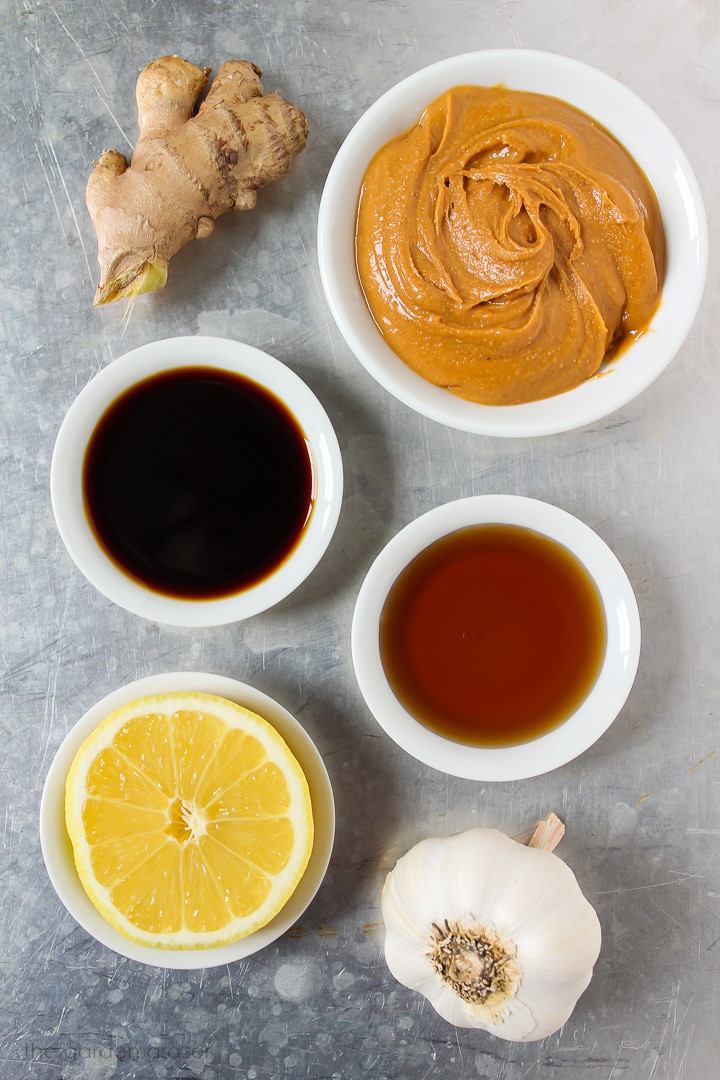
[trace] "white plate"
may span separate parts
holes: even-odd
[[[330,170],[321,199],[318,224],[318,258],[326,298],[343,337],[364,367],[385,389],[419,413],[459,430],[495,436],[534,436],[566,431],[594,422],[633,400],[662,372],[680,348],[692,324],[702,296],[707,268],[707,226],[701,194],[691,167],[678,142],[654,112],[629,89],[597,69],[561,55],[517,49],[483,51],[452,57],[419,71],[390,89],[363,114],[345,139]],[[355,257],[355,225],[359,188],[370,160],[381,146],[416,123],[423,110],[442,93],[461,83],[490,86],[502,83],[511,88],[559,97],[599,120],[626,148],[646,173],[657,195],[665,231],[667,264],[661,303],[647,331],[613,363],[601,366],[602,377],[596,376],[575,389],[538,402],[507,406],[487,406],[464,400],[428,382],[401,361],[383,339],[370,314],[357,277]]]
[[[162,968],[193,969],[224,965],[254,954],[280,937],[297,922],[315,895],[325,875],[333,846],[335,819],[333,794],[328,775],[318,750],[301,725],[280,705],[266,694],[231,678],[213,674],[173,672],[144,678],[112,692],[91,708],[69,732],[55,756],[45,782],[40,811],[40,837],[43,856],[53,887],[70,914],[92,936],[112,950],[135,961]],[[305,773],[311,794],[315,831],[313,848],[307,868],[297,888],[281,911],[266,925],[254,933],[229,945],[197,950],[172,950],[156,949],[129,942],[104,920],[86,894],[75,869],[71,843],[65,827],[65,782],[71,764],[82,742],[107,715],[124,704],[142,696],[182,690],[207,693],[224,697],[257,713],[271,723],[285,740]]]
[[[85,577],[109,599],[136,614],[168,625],[195,626],[219,625],[244,619],[272,607],[300,585],[316,566],[331,540],[340,512],[343,487],[342,459],[334,429],[322,405],[303,381],[290,369],[272,356],[241,342],[201,336],[172,338],[149,343],[113,361],[86,385],[71,406],[58,433],[51,463],[51,498],[57,525],[67,550]],[[108,406],[130,386],[161,371],[204,365],[240,374],[270,390],[290,410],[304,432],[313,458],[315,503],[311,517],[295,550],[276,571],[255,585],[236,594],[212,600],[178,599],[153,591],[122,572],[99,545],[88,522],[83,503],[82,469],[85,450],[94,428]]]
[[[553,505],[532,499],[508,495],[487,495],[463,499],[440,506],[410,523],[387,544],[370,568],[358,595],[352,626],[352,652],[357,680],[368,707],[389,736],[412,756],[434,768],[456,776],[483,781],[511,781],[537,776],[567,763],[591,746],[606,731],[621,709],[633,684],[639,660],[641,635],[638,608],[630,582],[616,557],[600,537],[581,521]],[[606,655],[595,685],[579,708],[557,728],[532,741],[515,746],[491,748],[469,746],[446,739],[420,724],[400,703],[387,680],[380,655],[379,630],[381,612],[391,586],[407,564],[434,541],[458,529],[480,523],[505,523],[530,528],[559,542],[576,555],[594,579],[602,598],[607,628]]]

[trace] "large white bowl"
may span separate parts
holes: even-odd
[[[342,500],[343,472],[339,444],[330,420],[316,396],[293,371],[268,354],[243,343],[226,339],[199,336],[171,338],[149,343],[115,360],[84,387],[67,413],[57,437],[51,465],[51,499],[57,525],[68,552],[87,579],[107,597],[133,613],[165,624],[185,626],[212,626],[242,620],[269,608],[290,594],[310,574],[326,550],[337,524]],[[84,508],[82,485],[83,456],[92,432],[108,405],[132,385],[161,371],[196,366],[209,366],[242,375],[270,390],[293,414],[305,434],[312,455],[315,502],[311,517],[296,548],[280,567],[259,583],[235,594],[212,600],[178,599],[154,591],[122,572],[99,544],[89,524]]]
[[[695,318],[704,287],[707,265],[707,227],[702,199],[693,171],[679,144],[656,114],[629,89],[600,71],[572,59],[554,54],[521,50],[492,50],[453,57],[421,70],[393,87],[368,109],[348,134],[329,172],[321,201],[318,226],[318,257],[325,294],[338,327],[350,348],[369,372],[390,393],[420,413],[449,426],[473,433],[510,437],[542,435],[575,429],[604,417],[632,400],[664,370],[681,346]],[[667,264],[661,302],[648,331],[613,363],[603,364],[598,375],[575,389],[538,402],[508,406],[488,406],[467,401],[429,383],[403,363],[382,338],[370,314],[357,277],[355,257],[355,228],[358,194],[367,165],[382,145],[414,124],[429,103],[445,91],[460,84],[494,85],[501,82],[512,89],[537,92],[563,99],[598,120],[624,145],[646,174],[657,195],[665,231]]]
[[[551,504],[524,497],[505,495],[484,495],[459,500],[441,506],[416,519],[397,534],[375,559],[358,594],[352,626],[352,654],[357,680],[368,707],[389,736],[408,753],[429,766],[452,775],[483,781],[512,781],[540,775],[569,762],[591,746],[612,723],[625,702],[633,684],[639,660],[641,636],[639,614],[632,587],[619,561],[602,539],[580,520]],[[564,545],[583,563],[599,589],[606,619],[607,639],[604,661],[594,686],[576,711],[557,728],[524,744],[495,748],[469,746],[447,739],[421,724],[397,699],[385,674],[380,654],[379,633],[380,617],[388,592],[402,570],[422,551],[439,538],[464,527],[484,523],[503,523],[530,528]]]
[[[325,875],[333,846],[335,819],[333,796],[329,778],[320,754],[304,728],[280,705],[264,693],[230,678],[213,674],[174,672],[144,678],[112,692],[92,707],[72,728],[58,750],[49,770],[44,787],[40,812],[40,835],[42,851],[47,870],[56,893],[74,919],[92,936],[112,950],[135,961],[163,968],[192,969],[224,965],[249,956],[275,941],[297,922],[315,895]],[[259,714],[277,729],[298,761],[307,779],[311,797],[315,830],[312,854],[300,883],[284,907],[268,924],[249,936],[227,945],[197,950],[157,949],[132,943],[119,934],[99,913],[85,892],[75,867],[71,843],[65,825],[65,782],[72,762],[83,741],[105,717],[124,704],[144,696],[182,690],[207,693],[227,698]]]

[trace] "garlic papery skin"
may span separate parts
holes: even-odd
[[[382,896],[382,912],[386,929],[385,954],[389,969],[398,981],[424,995],[442,1017],[456,1026],[482,1028],[505,1040],[534,1041],[552,1034],[565,1023],[589,983],[601,943],[600,923],[594,910],[583,895],[571,869],[550,851],[524,846],[495,829],[477,828],[449,838],[430,838],[419,843],[403,856],[387,877]]]

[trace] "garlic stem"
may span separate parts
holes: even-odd
[[[565,832],[565,827],[555,813],[551,813],[538,823],[529,841],[527,846],[552,852],[562,838]]]

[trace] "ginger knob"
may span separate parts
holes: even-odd
[[[207,237],[213,231],[215,218],[233,209],[253,209],[258,188],[284,175],[307,141],[308,123],[303,113],[276,93],[264,95],[259,68],[247,61],[224,62],[196,113],[197,102],[206,85],[210,68],[201,69],[177,56],[166,56],[150,63],[140,75],[136,86],[140,134],[130,164],[117,150],[105,151],[96,164],[87,184],[86,199],[97,237],[100,278],[94,301],[95,305],[163,288],[170,259],[188,240]]]

